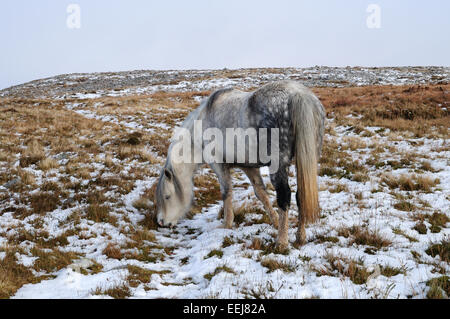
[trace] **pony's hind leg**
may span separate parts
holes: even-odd
[[[306,235],[305,226],[306,222],[305,218],[302,214],[300,202],[299,192],[297,191],[296,197],[298,209],[298,228],[296,238],[296,242],[295,240],[294,246],[298,248],[306,243]]]
[[[277,202],[279,209],[280,218],[279,219],[279,228],[277,242],[278,247],[280,250],[284,250],[288,248],[288,211],[290,206],[291,198],[291,192],[288,181],[288,177],[286,167],[280,167],[276,174],[271,175],[271,181],[275,188],[277,195]]]
[[[251,182],[255,192],[256,197],[262,202],[264,207],[266,211],[269,215],[272,223],[275,228],[279,228],[279,217],[277,212],[273,208],[268,195],[266,189],[264,182],[260,174],[259,168],[244,168],[243,170]]]

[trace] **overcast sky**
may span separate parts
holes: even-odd
[[[71,0],[2,0],[0,4],[0,89],[32,80],[64,73],[137,70],[144,69],[187,69],[261,67],[304,67],[317,65],[348,66],[450,65],[450,0],[387,0],[383,1],[347,0],[271,0],[192,0],[188,1],[166,0]],[[67,25],[67,6],[73,3],[78,4],[81,10],[81,29],[70,29]],[[365,12],[370,4],[377,4],[381,10],[380,17],[380,28],[368,28],[366,19],[374,13]]]

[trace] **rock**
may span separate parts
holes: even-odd
[[[3,185],[3,187],[9,189],[17,185],[21,181],[20,178],[16,178],[14,179],[9,181]]]
[[[95,263],[91,260],[86,258],[83,258],[76,261],[72,264],[67,267],[71,269],[75,272],[82,273],[81,269],[88,269],[88,268],[93,266],[94,264]]]

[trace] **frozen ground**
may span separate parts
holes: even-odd
[[[236,209],[247,212],[238,221],[233,230],[223,229],[219,213],[221,201],[213,201],[192,217],[181,222],[175,230],[163,229],[151,230],[154,235],[140,241],[138,246],[128,245],[130,229],[139,228],[146,213],[136,204],[155,182],[163,160],[149,145],[147,150],[155,159],[152,164],[134,159],[122,163],[121,174],[126,174],[136,168],[145,168],[147,173],[136,177],[129,192],[108,191],[105,203],[112,214],[118,218],[118,223],[96,222],[81,217],[76,227],[82,232],[70,234],[61,250],[79,253],[80,258],[74,258],[69,265],[50,273],[50,277],[35,284],[25,284],[12,298],[111,298],[107,290],[125,286],[129,297],[138,298],[424,298],[429,290],[428,280],[449,274],[448,257],[430,253],[430,245],[449,242],[450,232],[448,220],[450,204],[450,155],[448,139],[407,136],[399,136],[381,127],[367,127],[360,133],[351,126],[338,124],[331,115],[327,122],[326,144],[340,149],[334,172],[321,174],[319,181],[321,213],[320,222],[307,228],[307,244],[298,249],[291,248],[285,255],[273,250],[276,231],[267,221],[245,175],[236,169],[234,176],[235,189],[234,198]],[[108,109],[103,103],[89,101],[105,94],[105,90],[59,94],[56,88],[51,93],[54,99],[69,99],[64,104],[65,109],[87,118],[101,121],[131,134],[137,130],[150,134],[170,131],[186,114],[186,108],[152,108],[153,113],[134,112],[118,113]],[[259,74],[255,78],[186,80],[172,84],[152,84],[142,88],[127,88],[107,93],[110,97],[162,90],[199,91],[230,84],[246,87],[258,86],[261,81],[276,79],[275,74]],[[11,197],[0,202],[0,246],[9,244],[19,226],[32,232],[38,218],[33,214],[23,219],[17,218],[11,209],[16,195],[5,183],[0,190]],[[49,232],[49,238],[57,237],[74,227],[70,217],[88,204],[84,203],[67,208],[59,207],[41,217],[40,230]],[[71,181],[87,184],[90,180],[111,175],[105,162],[106,155],[101,152],[89,163],[90,174],[84,178],[70,176]],[[401,84],[412,81],[416,73],[393,70],[372,71],[380,84]],[[32,255],[33,239],[17,243],[21,250],[15,254],[19,263],[31,268],[39,258]],[[65,175],[58,168],[43,173],[35,164],[25,169],[35,176],[38,187],[48,178],[58,183]],[[416,176],[432,181],[429,189],[405,189],[393,183],[403,176],[412,179]],[[293,166],[290,181],[293,190],[290,217],[290,243],[295,239],[297,209],[294,204],[296,185]],[[343,73],[340,79],[348,85],[365,85],[370,78],[363,70],[352,78]],[[289,69],[285,71],[290,77],[303,75],[325,80],[329,73]],[[119,248],[119,257],[115,258],[105,252],[111,242]],[[149,278],[134,280],[136,270],[130,266],[137,266]],[[407,166],[396,167],[406,154],[414,154]],[[50,83],[68,81],[66,77],[45,80]],[[433,216],[439,216],[445,220],[436,227]],[[164,119],[164,111],[175,116],[175,121]],[[136,258],[129,252],[136,252],[141,256],[143,250],[148,258]],[[101,271],[90,271],[95,262],[101,265]],[[437,73],[448,79],[448,70],[440,69]],[[72,155],[68,154],[58,160],[60,166]],[[351,163],[358,163],[356,173],[348,168]],[[414,83],[428,82],[435,75],[431,75]],[[269,183],[267,171],[262,169],[264,180]],[[275,199],[273,188],[268,187],[271,198]],[[200,173],[213,176],[205,167]],[[425,226],[425,232],[417,230],[419,224]],[[97,81],[97,75],[84,81]],[[19,166],[19,153],[13,165]],[[82,138],[89,138],[89,132],[84,132]],[[425,160],[431,166],[421,167]],[[192,77],[197,77],[202,72],[194,72]],[[7,255],[0,251],[0,260]],[[377,161],[372,160],[376,149]],[[36,276],[41,274],[33,268]],[[72,198],[77,193],[71,190]]]

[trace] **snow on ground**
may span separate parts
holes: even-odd
[[[431,244],[448,240],[450,235],[448,222],[437,232],[418,233],[414,228],[417,223],[414,213],[423,214],[427,228],[431,226],[427,218],[437,211],[449,217],[450,197],[450,154],[447,140],[426,138],[394,139],[388,130],[377,127],[365,128],[373,135],[365,136],[355,133],[351,127],[337,125],[331,117],[326,124],[333,127],[326,136],[327,141],[344,147],[356,138],[361,146],[342,150],[355,162],[365,163],[364,179],[358,180],[345,175],[341,177],[324,175],[319,177],[319,194],[322,216],[318,223],[307,227],[307,244],[297,249],[291,247],[287,255],[264,249],[273,245],[277,232],[271,225],[259,221],[263,215],[257,211],[248,213],[232,230],[222,229],[222,221],[218,216],[222,202],[212,203],[190,219],[183,219],[175,230],[161,228],[154,231],[155,242],[144,240],[143,244],[153,248],[149,252],[165,256],[145,261],[131,258],[109,259],[103,252],[110,241],[125,246],[128,238],[122,232],[144,220],[144,213],[133,205],[156,181],[156,175],[134,181],[134,188],[127,194],[114,194],[120,205],[111,204],[111,209],[116,215],[126,213],[129,223],[120,219],[117,226],[82,219],[78,228],[91,235],[81,239],[79,234],[72,235],[63,250],[79,252],[83,257],[53,274],[53,278],[34,284],[25,284],[12,298],[110,298],[96,291],[129,284],[130,265],[152,271],[150,280],[130,287],[130,298],[412,298],[424,298],[428,290],[427,281],[438,276],[437,268],[449,275],[450,266],[438,256],[431,256],[426,251]],[[379,154],[379,162],[384,163],[383,172],[399,179],[401,175],[418,173],[416,165],[406,168],[395,169],[388,161],[399,160],[404,152],[428,159],[434,171],[422,171],[418,174],[440,180],[431,192],[398,190],[387,186],[378,167],[368,161],[372,155],[371,150],[381,145],[383,149]],[[173,129],[168,123],[154,122],[140,114],[122,117],[117,114],[104,114],[100,108],[88,107],[84,104],[68,102],[66,107],[80,115],[118,125],[131,133],[136,129],[154,133],[154,128]],[[262,205],[257,201],[245,175],[236,169],[234,199],[237,208],[244,203],[262,209]],[[57,209],[44,217],[44,229],[55,237],[70,228],[65,222],[78,207],[64,209]],[[388,244],[379,246],[355,242],[353,235],[345,235],[354,226],[387,240]],[[11,213],[5,212],[0,215],[0,230],[10,234],[18,224],[32,225],[33,215],[20,222]],[[178,89],[193,88],[203,90],[236,83],[226,79],[216,79],[204,87],[205,82],[177,83]],[[292,203],[290,211],[290,243],[295,241],[297,209],[294,204],[296,184],[294,174],[289,178],[292,191]],[[414,205],[413,212],[396,209],[394,204],[405,198]],[[18,263],[29,266],[36,262],[36,257],[18,253]],[[93,261],[104,266],[100,272],[88,274],[80,271],[92,265]],[[95,98],[97,93],[88,94],[76,93],[79,99]],[[270,183],[267,169],[261,169],[266,185]],[[37,184],[42,173],[38,169],[29,168],[37,177]],[[131,161],[124,171],[140,164]],[[151,168],[157,173],[161,167],[160,163]],[[105,169],[105,165],[97,163],[97,171]],[[269,188],[270,197],[275,200],[275,192]],[[5,258],[6,254],[0,251],[0,259]],[[168,88],[158,86],[155,91]],[[25,247],[30,243],[24,242],[20,246]],[[362,273],[362,283],[357,276]],[[186,111],[174,109],[174,113]],[[0,237],[0,244],[6,239]]]

